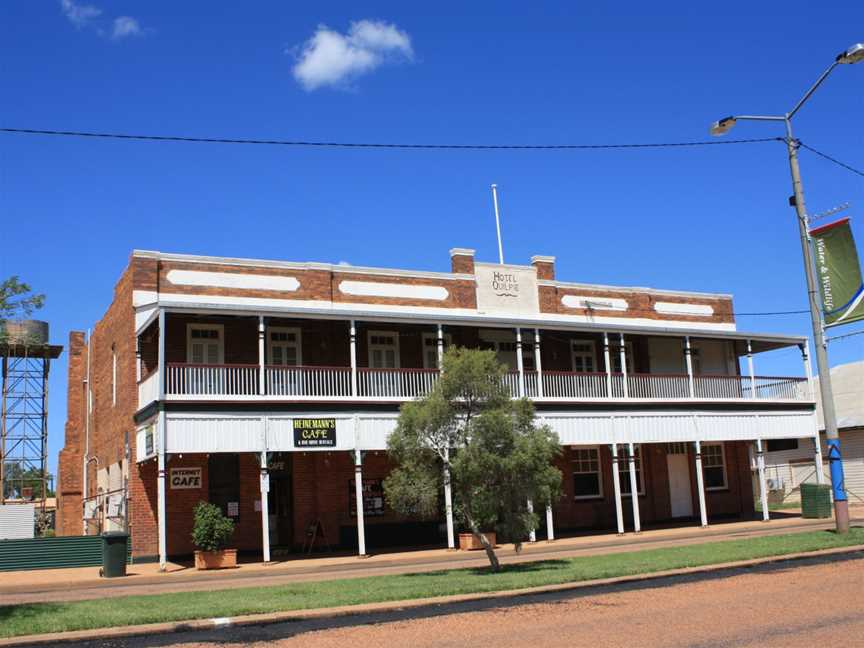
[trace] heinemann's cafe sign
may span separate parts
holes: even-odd
[[[814,250],[817,275],[820,286],[825,323],[827,327],[845,324],[864,319],[864,288],[859,261],[848,218],[809,231]]]

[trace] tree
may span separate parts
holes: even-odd
[[[560,493],[561,473],[551,463],[561,453],[557,435],[546,426],[536,426],[533,404],[527,399],[512,400],[503,380],[506,368],[496,360],[495,352],[453,348],[444,354],[442,376],[424,398],[403,404],[395,431],[388,440],[388,452],[397,467],[384,482],[385,495],[391,508],[402,514],[429,517],[439,514],[439,496],[445,483],[450,482],[455,497],[454,518],[479,538],[494,571],[501,569],[494,549],[484,532],[494,529],[500,538],[513,542],[516,551],[520,551],[522,542],[539,523],[538,516],[528,509],[528,499],[541,510],[551,503]]]
[[[27,317],[35,310],[40,309],[44,304],[45,294],[29,294],[33,291],[28,284],[20,282],[19,277],[14,275],[0,283],[0,319],[7,319],[17,317]]]

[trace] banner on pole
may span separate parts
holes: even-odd
[[[848,217],[836,222],[814,229],[809,232],[814,248],[816,270],[821,294],[824,318],[826,327],[845,324],[864,319],[864,287],[858,257]]]

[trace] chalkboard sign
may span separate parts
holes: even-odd
[[[294,447],[336,447],[336,418],[299,418],[293,419]]]

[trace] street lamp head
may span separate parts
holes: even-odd
[[[852,64],[860,62],[864,59],[864,44],[858,42],[836,57],[836,62],[843,64]]]
[[[710,129],[710,133],[715,136],[719,136],[724,134],[730,130],[736,123],[735,117],[729,116],[713,123]]]

